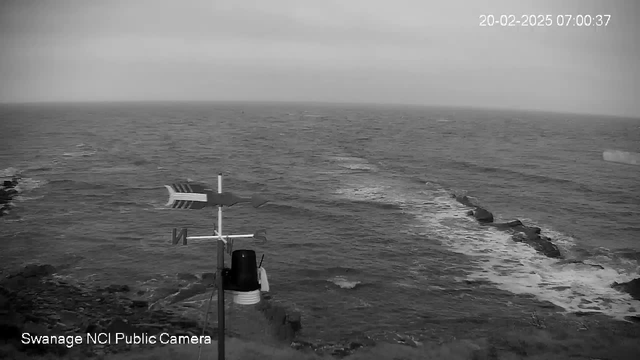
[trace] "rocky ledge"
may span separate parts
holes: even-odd
[[[541,228],[525,225],[519,220],[515,220],[503,223],[494,223],[494,217],[492,213],[485,209],[473,203],[469,197],[452,194],[452,197],[462,204],[473,209],[466,214],[472,216],[482,225],[494,227],[498,229],[510,232],[514,241],[526,243],[540,253],[551,258],[561,259],[566,263],[575,263],[589,266],[600,269],[605,269],[602,265],[589,263],[579,260],[575,260],[565,259],[557,247],[548,237],[541,235]],[[620,283],[614,282],[611,287],[621,292],[627,293],[637,300],[640,300],[640,277],[627,282]]]
[[[147,343],[135,345],[112,341],[116,334],[129,336],[144,334],[148,336],[164,334],[181,338],[207,336],[214,341],[217,337],[217,329],[210,325],[203,330],[203,324],[170,310],[154,307],[146,300],[137,300],[127,285],[115,285],[99,288],[80,283],[73,284],[55,275],[57,269],[50,265],[29,265],[0,279],[0,344],[9,345],[28,356],[45,353],[63,355],[73,352],[84,358],[129,350],[133,347],[162,346],[159,341],[155,345]],[[290,343],[301,328],[301,317],[265,300],[257,305],[272,327],[273,332],[280,340]],[[55,337],[57,342],[63,340],[63,344],[24,343],[25,332],[32,337],[48,338]],[[105,334],[112,334],[111,342],[103,344],[88,343],[88,336],[102,340],[107,339]],[[182,292],[180,297],[187,296],[186,292],[207,289],[201,283]],[[71,341],[80,336],[80,341],[75,340],[74,346],[65,346],[64,341]],[[231,337],[239,335],[227,333]],[[4,355],[0,349],[0,359]]]
[[[556,245],[548,237],[541,235],[541,228],[529,226],[523,224],[520,220],[516,220],[504,223],[494,223],[494,216],[490,211],[475,204],[465,195],[463,196],[452,194],[452,196],[460,203],[473,209],[466,214],[474,217],[481,225],[492,226],[498,229],[510,232],[514,241],[528,244],[538,252],[548,257],[552,258],[563,259],[563,256]]]
[[[4,180],[0,186],[0,217],[7,214],[11,208],[12,206],[11,200],[19,193],[16,189],[19,179],[18,177],[14,177],[10,180]]]

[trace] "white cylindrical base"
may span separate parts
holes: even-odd
[[[261,292],[258,288],[258,290],[246,292],[236,291],[227,291],[232,297],[234,303],[242,305],[253,305],[259,303],[261,299]]]

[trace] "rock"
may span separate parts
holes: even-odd
[[[77,335],[107,333],[139,334],[145,332],[156,334],[163,331],[172,333],[199,334],[196,321],[177,316],[168,311],[153,311],[148,308],[149,302],[142,300],[131,300],[116,295],[107,289],[117,292],[127,289],[120,285],[104,288],[93,288],[89,285],[83,284],[79,286],[48,279],[40,280],[40,276],[51,273],[52,269],[46,266],[32,265],[14,273],[10,278],[0,279],[0,342],[28,354],[18,354],[18,358],[30,358],[31,354],[56,353],[67,350],[63,345],[61,350],[51,345],[33,345],[23,346],[20,341],[22,332],[30,331],[34,334],[53,335]],[[113,344],[105,344],[100,351],[106,354],[126,349]],[[192,291],[207,288],[202,284],[188,288]],[[95,354],[94,348],[90,345],[86,354]],[[140,307],[137,311],[130,311],[129,306]],[[31,288],[24,285],[33,281]],[[0,348],[0,359],[4,355]],[[142,328],[139,323],[147,325]]]
[[[132,300],[131,303],[131,307],[136,308],[146,308],[149,306],[149,302],[144,300]]]
[[[106,328],[104,332],[111,334],[122,333],[127,335],[131,335],[135,333],[140,333],[140,330],[130,324],[119,317],[115,317],[109,324]]]
[[[452,194],[452,197],[456,199],[456,201],[457,201],[462,204],[469,207],[477,207],[472,202],[466,195],[462,196]]]
[[[31,264],[26,266],[20,273],[24,278],[37,277],[42,277],[50,275],[56,273],[56,268],[51,265],[46,264],[42,265]]]
[[[207,291],[207,287],[203,284],[199,283],[196,283],[179,290],[177,293],[170,296],[165,299],[171,304],[190,298],[196,295],[201,294]]]
[[[42,354],[51,353],[59,355],[65,354],[68,350],[63,344],[45,344],[31,343],[31,342],[27,344],[21,343],[22,345],[20,349],[29,353],[30,354]],[[28,333],[33,336],[52,335],[45,325],[37,324],[30,322],[24,324],[24,326],[21,331],[24,333]]]
[[[452,194],[455,199],[462,204],[475,209],[467,212],[467,215],[473,216],[479,222],[484,225],[493,226],[499,229],[511,232],[513,234],[512,239],[517,242],[522,242],[529,245],[539,252],[548,257],[562,259],[563,257],[557,246],[547,237],[541,235],[541,229],[537,227],[533,227],[525,226],[520,220],[516,220],[505,223],[493,224],[494,218],[493,214],[487,210],[474,204],[467,196],[460,196]]]
[[[198,322],[194,320],[175,318],[174,319],[170,319],[168,322],[173,325],[176,326],[183,328],[197,328],[198,326]]]
[[[17,185],[17,180],[13,179],[15,180],[9,181],[4,181],[2,187],[0,190],[0,217],[9,213],[9,210],[13,207],[11,202],[14,196],[18,194],[18,191],[13,188]]]
[[[266,317],[268,321],[275,323],[273,324],[281,325],[285,324],[286,318],[286,313],[285,309],[279,306],[274,306],[272,307],[266,311]]]
[[[22,329],[23,332],[26,332],[33,335],[47,335],[49,332],[46,326],[45,325],[33,322],[29,322],[25,323]]]
[[[625,316],[625,319],[628,321],[638,323],[640,324],[640,316],[634,315],[630,316]]]
[[[106,291],[110,293],[125,292],[129,292],[130,290],[129,286],[127,285],[118,285],[112,284],[114,285],[110,285],[104,289]]]
[[[103,330],[102,326],[98,323],[92,323],[88,325],[85,330],[85,333],[92,333],[90,334],[99,333],[103,331]]]
[[[494,217],[492,213],[485,209],[480,207],[475,207],[477,208],[473,211],[473,215],[475,219],[482,223],[491,223],[494,221]]]
[[[289,325],[294,331],[298,331],[302,328],[301,321],[301,314],[297,312],[293,312],[295,313],[288,314],[286,320]]]
[[[168,287],[162,287],[154,289],[153,294],[153,295],[149,300],[150,303],[154,303],[167,297],[173,294],[175,294],[181,289],[177,286],[170,286]]]
[[[272,332],[277,339],[283,341],[292,341],[296,334],[302,327],[300,313],[292,312],[288,314],[285,308],[279,305],[274,305],[266,301],[262,301],[261,303],[257,304],[256,308],[263,313],[265,317],[269,322],[272,329]]]
[[[562,259],[563,257],[559,250],[557,246],[551,242],[549,238],[539,235],[535,233],[517,233],[512,236],[513,240],[517,242],[522,242],[526,243],[532,247],[537,251],[543,254],[548,257],[553,258]]]
[[[10,277],[3,281],[3,286],[11,290],[18,290],[23,288],[26,287],[26,280],[23,276],[19,275],[18,276],[14,276]]]
[[[176,277],[177,277],[178,280],[187,281],[196,281],[198,280],[197,276],[194,275],[189,273],[177,273]]]
[[[611,287],[619,291],[627,293],[632,296],[635,300],[640,300],[640,278],[636,278],[628,282],[619,283],[615,282]]]
[[[66,310],[61,310],[59,313],[59,317],[60,321],[66,325],[71,326],[75,326],[81,323],[84,319],[84,317],[77,313],[72,311]]]
[[[211,285],[215,285],[216,278],[216,274],[214,273],[203,273],[200,281],[201,283],[207,285],[207,286]]]
[[[557,246],[547,237],[541,235],[541,229],[538,227],[525,226],[520,220],[514,220],[506,223],[488,224],[486,226],[491,226],[501,230],[507,231],[513,234],[512,239],[517,242],[522,242],[527,244],[534,248],[537,251],[548,257],[562,259],[563,257]]]
[[[510,229],[519,226],[524,226],[522,222],[519,220],[515,220],[505,223],[495,223],[490,225],[493,226],[499,229]]]

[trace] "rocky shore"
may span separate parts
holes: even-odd
[[[116,334],[131,336],[144,334],[148,336],[166,334],[182,339],[205,336],[217,341],[217,323],[213,307],[206,328],[201,318],[190,316],[178,306],[181,301],[201,295],[208,299],[209,294],[214,287],[214,274],[204,274],[200,278],[190,274],[177,274],[181,281],[191,281],[189,285],[167,296],[159,295],[160,300],[140,300],[137,292],[124,285],[115,284],[104,287],[95,287],[82,283],[73,283],[57,275],[55,266],[32,264],[10,273],[0,280],[0,358],[4,358],[7,347],[28,357],[43,354],[85,358],[156,346],[165,346],[159,342],[138,344],[114,343]],[[358,342],[346,342],[342,344],[319,344],[295,339],[302,326],[302,320],[300,314],[271,301],[266,294],[258,305],[242,307],[260,315],[262,321],[254,321],[247,326],[266,326],[264,333],[268,333],[273,341],[294,349],[341,357],[349,355],[356,350],[374,343]],[[62,344],[24,342],[24,332],[32,338],[56,337],[55,341]],[[227,337],[245,338],[243,334],[227,329]],[[111,334],[111,340],[102,344],[91,342],[87,339],[107,340],[106,334]],[[79,336],[81,340],[68,347],[66,341],[71,341]],[[163,335],[168,342],[172,339]]]
[[[516,242],[522,242],[528,244],[537,251],[548,257],[560,259],[564,258],[557,246],[548,237],[541,235],[541,229],[537,227],[527,226],[523,224],[520,220],[516,220],[504,223],[494,223],[494,215],[486,209],[472,202],[470,198],[465,195],[460,195],[452,194],[452,197],[465,206],[473,208],[466,214],[473,217],[480,223],[487,226],[492,226],[501,230],[507,231],[512,234],[512,239]]]
[[[146,300],[137,300],[127,285],[112,285],[100,288],[92,288],[81,283],[73,284],[56,276],[56,268],[50,265],[29,265],[0,279],[0,344],[11,346],[27,355],[46,354],[67,355],[71,352],[87,357],[130,350],[131,348],[157,345],[142,344],[138,346],[122,343],[117,344],[113,341],[115,334],[133,335],[137,334],[156,335],[164,333],[179,337],[207,336],[215,340],[217,336],[217,330],[212,322],[203,330],[203,324],[198,321],[167,309],[155,308]],[[295,335],[301,328],[300,316],[266,300],[257,305],[272,327],[271,331],[279,341],[291,342]],[[55,336],[59,340],[66,340],[80,335],[82,341],[71,346],[64,344],[24,344],[23,333],[39,338]],[[94,338],[100,334],[112,334],[112,341],[104,344],[87,344],[88,334]],[[207,276],[203,282],[189,288],[206,289]],[[229,333],[229,338],[238,334]],[[104,340],[107,335],[101,335]]]

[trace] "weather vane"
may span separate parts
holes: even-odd
[[[222,174],[218,174],[218,188],[216,193],[205,185],[192,183],[176,183],[169,185],[165,185],[169,193],[169,200],[166,205],[178,209],[202,209],[208,206],[218,206],[218,220],[213,236],[188,236],[186,227],[180,230],[173,228],[172,244],[177,244],[182,240],[183,245],[187,245],[187,240],[208,239],[217,239],[217,270],[216,277],[218,296],[218,359],[225,360],[225,328],[224,295],[225,289],[232,294],[234,302],[243,305],[251,305],[260,302],[261,290],[268,291],[268,282],[264,268],[256,266],[256,258],[254,250],[240,250],[232,251],[234,238],[251,238],[266,241],[266,230],[262,229],[256,231],[252,234],[238,235],[223,235],[222,230],[222,206],[229,207],[239,203],[250,203],[255,209],[263,205],[268,201],[256,195],[246,199],[229,192],[222,192]],[[232,264],[231,269],[224,269],[224,257],[225,247],[232,258]]]

